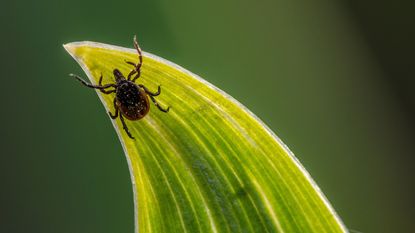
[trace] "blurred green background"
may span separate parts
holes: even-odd
[[[70,233],[95,232],[133,232],[133,199],[127,164],[117,137],[105,112],[94,91],[85,88],[66,75],[73,72],[85,76],[80,68],[64,50],[61,44],[74,41],[89,40],[132,47],[132,36],[136,33],[143,49],[172,61],[201,76],[233,96],[256,114],[289,146],[319,185],[345,223],[347,227],[362,232],[415,232],[414,134],[415,122],[414,5],[409,1],[378,2],[343,0],[273,0],[149,1],[88,1],[82,0],[64,1],[41,0],[37,1],[1,1],[1,55],[2,83],[0,175],[1,181],[0,232],[66,232]]]

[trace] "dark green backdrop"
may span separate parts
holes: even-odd
[[[49,233],[133,232],[133,200],[128,168],[119,142],[107,116],[95,93],[66,76],[72,72],[84,75],[79,67],[63,49],[61,44],[73,41],[90,40],[132,47],[132,35],[136,33],[143,49],[172,61],[198,74],[236,98],[262,119],[292,150],[317,182],[348,227],[363,232],[414,232],[414,118],[414,9],[408,1],[395,1],[391,3],[339,0],[270,0],[150,1],[75,0],[71,1],[40,0],[36,1],[3,1],[1,5],[1,152],[1,182],[0,231],[6,233],[34,232]]]

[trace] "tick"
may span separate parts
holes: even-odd
[[[108,112],[109,116],[114,120],[119,117],[125,131],[130,138],[134,139],[129,130],[125,122],[124,117],[131,121],[139,120],[146,116],[150,109],[149,97],[160,111],[167,113],[170,107],[164,108],[159,104],[155,98],[157,96],[161,94],[161,88],[159,84],[157,92],[152,92],[143,85],[141,84],[136,84],[135,81],[141,76],[141,68],[143,61],[142,53],[135,36],[134,37],[134,46],[138,53],[139,60],[137,64],[130,61],[124,61],[128,64],[134,67],[127,77],[127,78],[117,69],[112,70],[115,79],[115,83],[113,83],[102,85],[102,73],[99,80],[99,85],[95,85],[88,83],[79,76],[72,74],[69,75],[80,81],[84,85],[91,88],[98,89],[105,94],[109,94],[116,93],[113,102],[115,113]]]

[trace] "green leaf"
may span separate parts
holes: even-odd
[[[204,232],[343,232],[347,231],[324,196],[309,175],[289,150],[274,133],[252,113],[233,98],[196,75],[181,67],[149,53],[144,53],[144,57],[141,77],[136,81],[155,91],[158,85],[162,84],[162,93],[156,98],[162,106],[172,106],[169,113],[160,112],[151,102],[151,109],[148,115],[139,121],[127,121],[127,125],[136,140],[130,139],[126,134],[119,119],[111,120],[122,144],[129,166],[134,193],[136,232],[185,232],[189,233]],[[132,66],[126,64],[124,60],[139,61],[135,50],[105,44],[90,42],[74,42],[63,46],[81,66],[93,84],[97,84],[102,72],[103,84],[114,83],[113,69],[118,67],[125,76],[131,71]],[[113,102],[114,94],[107,95],[96,91],[107,111],[114,112]]]

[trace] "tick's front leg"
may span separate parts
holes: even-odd
[[[94,85],[87,82],[80,77],[74,74],[70,74],[68,75],[77,79],[79,81],[84,85],[88,87],[102,90],[110,87],[114,87],[115,89],[116,85],[114,84],[98,85]]]
[[[130,61],[125,61],[126,63],[131,65],[134,66],[134,70],[131,71],[128,76],[128,80],[130,80],[132,75],[136,74],[132,80],[134,83],[136,79],[140,77],[141,72],[141,68],[143,61],[142,53],[141,49],[138,44],[136,37],[135,35],[133,40],[134,42],[134,46],[138,53],[139,57],[139,62],[136,64]]]

